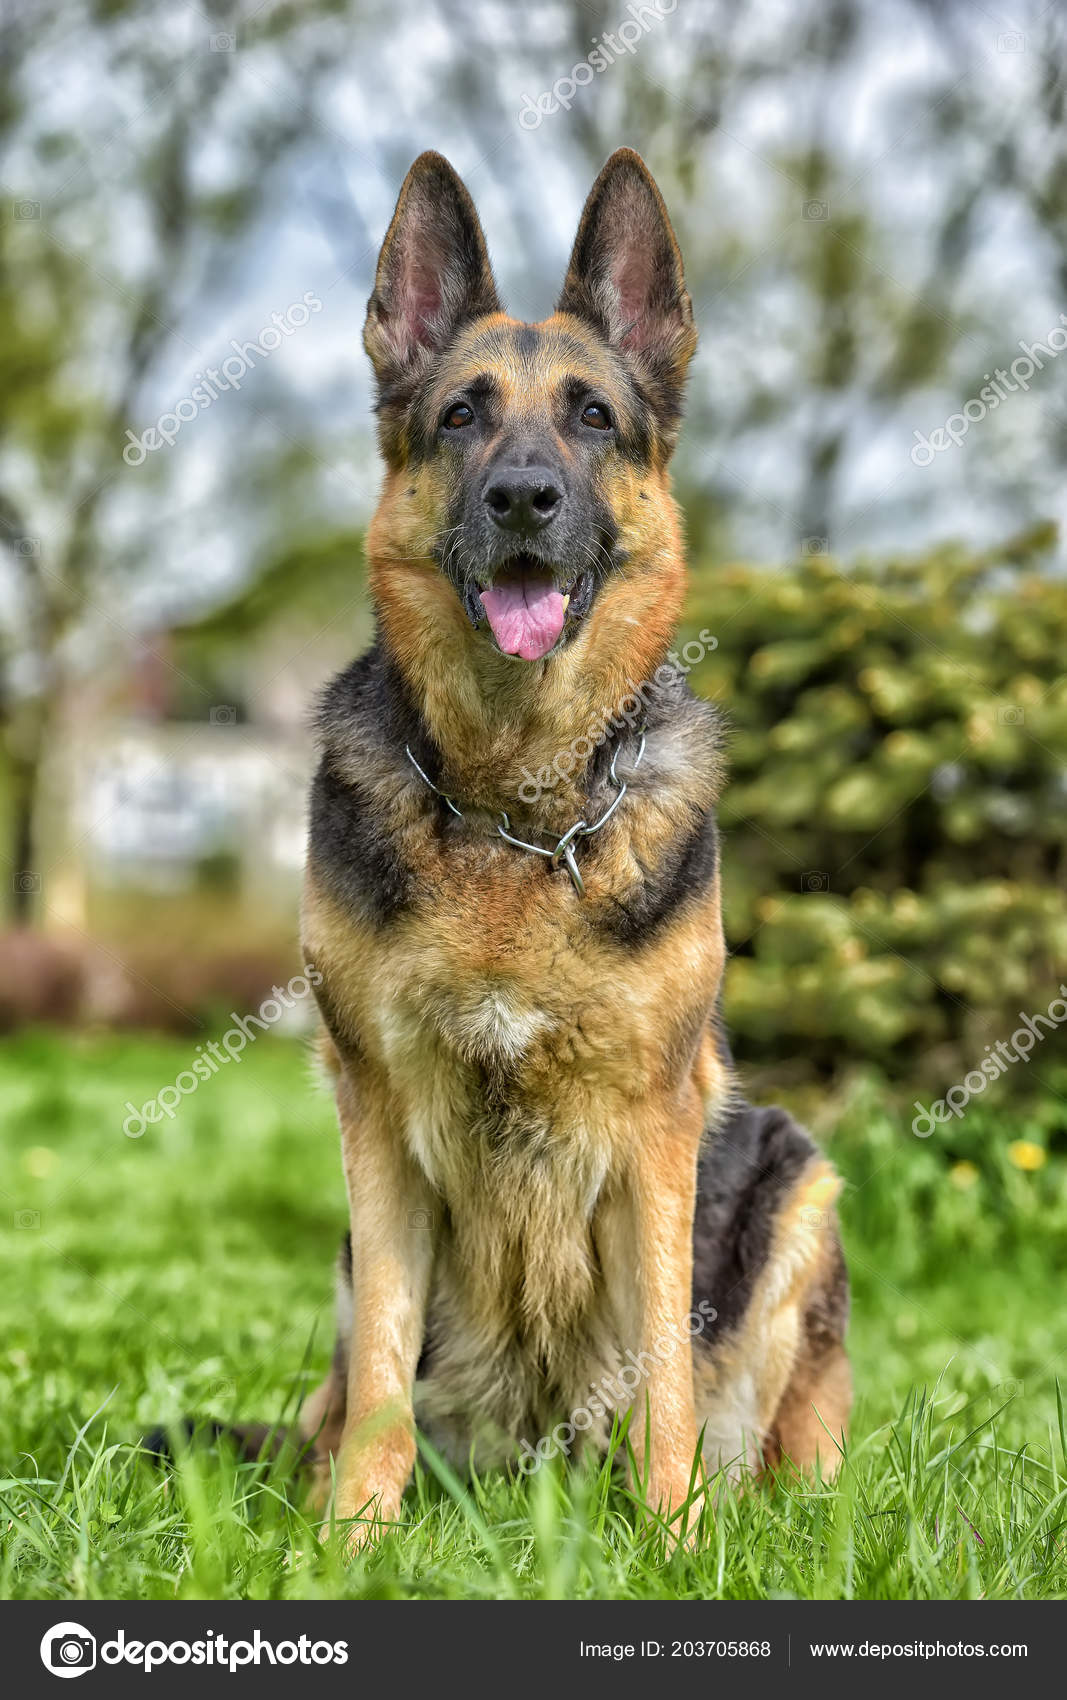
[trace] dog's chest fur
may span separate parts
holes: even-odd
[[[626,1069],[617,1038],[584,963],[558,928],[550,948],[555,978],[538,993],[521,953],[522,909],[517,907],[515,929],[485,917],[461,945],[456,929],[441,926],[440,905],[399,927],[383,967],[378,1008],[366,1041],[387,1078],[408,1149],[448,1213],[450,1231],[473,1283],[496,1288],[495,1309],[503,1289],[515,1291],[531,1313],[559,1325],[564,1309],[574,1309],[591,1280],[590,1224],[603,1184],[617,1162],[616,1131],[602,1105],[602,1082],[624,1070],[623,1086],[633,1089],[635,1068]],[[541,1245],[556,1247],[539,1276]]]
[[[580,898],[566,872],[497,838],[491,820],[457,821],[405,777],[322,794],[314,812],[304,924],[306,952],[324,977],[319,997],[358,1107],[391,1129],[427,1185],[436,1257],[428,1314],[423,1414],[443,1440],[451,1412],[476,1410],[502,1433],[536,1432],[552,1411],[582,1401],[592,1369],[616,1367],[630,1338],[603,1275],[605,1247],[637,1144],[697,1096],[714,1115],[728,1088],[709,1023],[722,966],[717,877],[637,939],[625,935],[626,918],[654,886],[662,843],[708,829],[680,806],[674,813],[654,739],[647,759],[650,784],[667,803],[626,805],[581,858],[587,894]],[[391,867],[395,900],[384,906],[381,866]],[[369,797],[381,824],[373,840],[365,825]],[[673,737],[660,759],[673,760]]]
[[[694,1056],[708,996],[700,984],[676,985],[686,952],[632,954],[602,939],[566,879],[505,846],[444,844],[439,856],[450,868],[426,865],[427,891],[384,930],[336,913],[327,897],[313,891],[306,918],[308,947],[324,976],[329,997],[353,1042],[351,1070],[387,1094],[399,1133],[430,1184],[459,1218],[476,1190],[496,1193],[498,1207],[510,1221],[522,1215],[542,1188],[586,1223],[609,1176],[623,1161],[632,1108],[676,1085]],[[476,1214],[483,1227],[487,1218],[480,1197]]]
[[[552,1412],[582,1399],[592,1365],[617,1366],[627,1342],[625,1321],[611,1311],[601,1272],[601,1239],[653,1098],[668,1108],[697,1076],[710,1104],[725,1088],[706,1024],[722,949],[718,929],[704,925],[632,952],[598,930],[594,877],[587,899],[579,899],[567,879],[510,847],[454,835],[421,856],[424,889],[384,928],[338,909],[312,882],[305,921],[308,952],[319,966],[356,1093],[366,1092],[369,1113],[386,1114],[432,1191],[438,1251],[429,1310],[423,1418],[445,1443],[451,1412],[476,1410],[499,1433],[537,1433]]]

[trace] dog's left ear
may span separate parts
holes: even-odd
[[[653,398],[668,427],[677,422],[687,366],[697,343],[691,301],[685,286],[681,254],[660,192],[641,158],[632,149],[622,148],[612,154],[593,185],[583,211],[557,311],[569,313],[591,322],[613,346],[634,358],[653,387]]]

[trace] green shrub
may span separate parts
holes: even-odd
[[[843,568],[819,555],[777,572],[746,566],[697,566],[689,606],[690,623],[714,632],[718,646],[691,674],[694,687],[724,705],[731,726],[730,777],[722,804],[727,932],[733,955],[727,978],[726,1016],[741,1059],[776,1064],[797,1059],[821,1074],[855,1061],[877,1063],[901,1080],[948,1084],[982,1061],[985,1045],[1010,1036],[1023,1012],[1045,1011],[1067,975],[1067,584],[1038,565],[1051,536],[1045,531],[980,555],[949,545],[919,559]],[[1012,1086],[1031,1080],[1063,1045],[1059,1033],[1012,1074]]]

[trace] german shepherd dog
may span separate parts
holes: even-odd
[[[602,1447],[626,1410],[648,1507],[684,1525],[699,1441],[708,1470],[763,1470],[783,1459],[832,1472],[850,1407],[846,1279],[833,1210],[839,1182],[805,1133],[783,1110],[749,1108],[738,1096],[717,1012],[724,959],[715,806],[723,775],[719,719],[678,677],[644,694],[641,724],[624,720],[600,740],[584,736],[641,682],[662,681],[686,586],[680,526],[667,475],[695,333],[680,255],[660,193],[639,156],[623,148],[610,157],[588,197],[556,312],[539,324],[518,323],[502,310],[470,194],[442,156],[425,152],[409,171],[381,252],[364,335],[377,380],[384,490],[367,541],[378,641],[326,689],[319,718],[321,762],[313,787],[303,930],[334,1071],[352,1228],[340,1261],[339,1336],[330,1372],[301,1417],[322,1490],[361,1539],[398,1515],[415,1456],[415,1423],[457,1464],[517,1460],[573,1413],[583,1446]]]

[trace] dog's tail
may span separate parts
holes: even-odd
[[[164,1464],[171,1464],[183,1447],[200,1443],[229,1444],[241,1459],[254,1462],[283,1461],[295,1474],[309,1474],[325,1489],[329,1487],[330,1457],[338,1451],[345,1415],[352,1312],[352,1261],[350,1236],[345,1234],[338,1259],[336,1288],[337,1336],[329,1370],[325,1380],[305,1402],[295,1421],[230,1424],[207,1418],[184,1417],[175,1425],[157,1427],[140,1439],[140,1449]]]
[[[171,1427],[159,1426],[143,1436],[139,1443],[139,1449],[164,1463],[174,1463],[177,1452],[183,1448],[175,1442],[191,1445],[205,1441],[211,1442],[228,1441],[241,1458],[248,1461],[264,1461],[277,1458],[295,1442],[299,1445],[303,1443],[295,1425],[276,1426],[265,1423],[229,1424],[212,1419],[187,1416]]]

